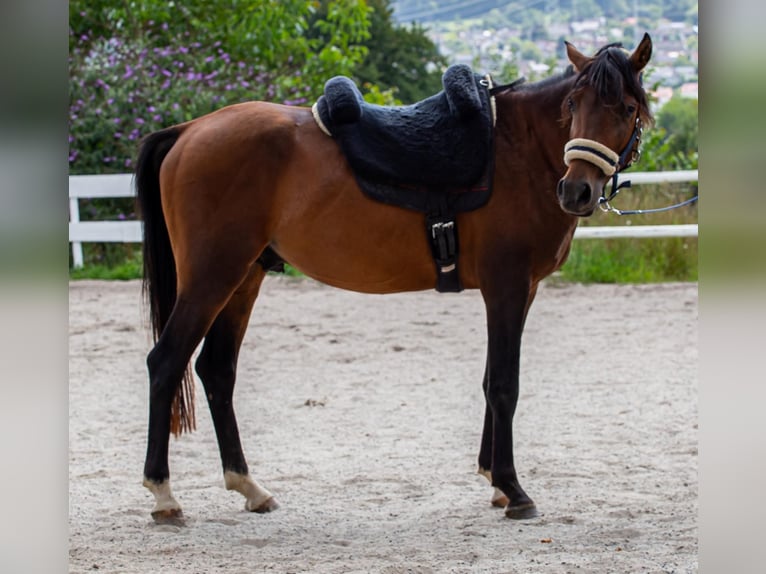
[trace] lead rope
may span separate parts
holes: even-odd
[[[611,190],[607,198],[606,192],[607,186],[602,189],[602,195],[599,201],[599,206],[602,211],[623,215],[644,214],[662,212],[682,207],[698,201],[698,194],[693,197],[676,204],[660,208],[632,210],[620,210],[614,207],[610,203],[619,193],[622,189],[631,187],[631,180],[619,182],[619,173],[629,167],[640,158],[640,143],[643,130],[640,118],[637,118],[634,130],[629,141],[621,154],[617,154],[607,147],[593,140],[578,138],[569,141],[565,147],[564,163],[568,166],[571,160],[578,159],[585,160],[599,167],[607,176],[611,177]]]
[[[608,197],[606,197],[606,184],[602,191],[602,195],[599,201],[599,206],[602,211],[614,213],[619,216],[627,215],[657,213],[667,211],[689,205],[698,200],[698,194],[693,197],[673,205],[659,208],[630,210],[621,210],[614,207],[609,202],[616,197],[622,189],[631,187],[631,180],[626,180],[619,183],[619,172],[631,165],[640,158],[641,152],[639,147],[642,133],[642,127],[639,117],[636,121],[636,126],[629,142],[619,159],[619,167],[612,176],[612,189]],[[629,154],[633,154],[630,160],[626,162]]]

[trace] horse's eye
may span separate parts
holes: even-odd
[[[633,116],[633,115],[636,111],[637,107],[633,104],[630,104],[626,106],[626,114],[629,116]]]

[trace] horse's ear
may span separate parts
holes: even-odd
[[[574,65],[575,71],[579,72],[583,69],[590,59],[586,56],[580,52],[569,42],[565,41],[566,48],[569,61]]]
[[[636,73],[640,73],[648,63],[651,57],[652,51],[652,42],[648,33],[645,33],[641,41],[638,46],[630,57],[631,63]]]

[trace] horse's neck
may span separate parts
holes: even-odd
[[[569,126],[561,123],[561,103],[570,89],[565,83],[548,87],[545,92],[521,91],[510,94],[504,105],[498,107],[498,118],[502,115],[508,131],[513,156],[524,160],[527,165],[541,165],[541,160],[553,178],[557,179],[561,176],[559,170],[563,164],[564,147],[569,138]]]
[[[497,101],[498,135],[496,154],[499,163],[497,173],[508,186],[526,185],[529,193],[523,194],[527,209],[537,209],[539,213],[544,213],[548,225],[560,224],[563,233],[567,236],[576,224],[577,218],[564,212],[561,208],[556,197],[557,183],[566,171],[563,159],[565,145],[569,138],[569,124],[561,122],[561,104],[571,87],[571,83],[566,80],[539,90],[519,90],[505,95]]]

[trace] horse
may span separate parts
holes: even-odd
[[[340,145],[321,128],[310,108],[248,101],[226,107],[196,119],[152,133],[141,141],[134,178],[139,212],[143,219],[143,293],[148,302],[154,345],[146,357],[149,379],[148,437],[143,482],[156,499],[151,515],[156,523],[185,523],[183,512],[171,490],[168,460],[169,436],[194,429],[192,354],[204,339],[194,367],[204,389],[218,441],[226,489],[242,493],[247,510],[263,514],[279,507],[272,493],[251,476],[243,452],[232,400],[239,351],[261,283],[269,269],[284,261],[315,280],[342,289],[379,294],[433,289],[438,272],[423,229],[422,213],[375,201],[363,193]],[[507,518],[524,519],[537,516],[537,506],[521,486],[514,462],[512,423],[519,396],[520,347],[525,321],[541,281],[565,263],[579,218],[593,214],[609,179],[636,159],[641,127],[653,120],[641,79],[653,48],[647,33],[632,52],[610,43],[588,57],[567,42],[568,69],[536,82],[519,81],[491,88],[496,114],[492,149],[492,192],[485,206],[457,214],[460,287],[480,290],[485,304],[488,348],[482,386],[486,401],[477,467],[495,489],[491,504],[502,507]]]

